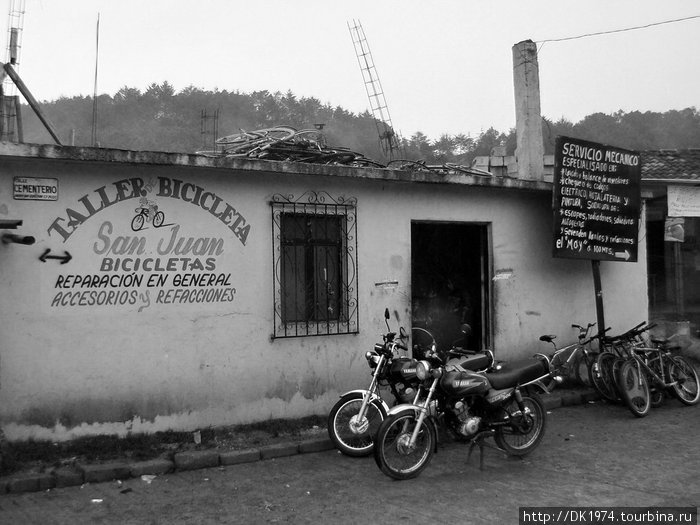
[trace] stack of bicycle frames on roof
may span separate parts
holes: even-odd
[[[287,126],[277,126],[277,127],[252,131],[246,131],[242,130],[238,133],[220,138],[216,141],[217,151],[199,151],[198,154],[219,157],[246,157],[277,161],[290,161],[332,165],[342,165],[358,167],[383,167],[385,166],[346,148],[328,146],[322,133],[313,129],[300,130]]]
[[[387,168],[397,170],[428,172],[440,175],[467,175],[481,177],[491,177],[492,173],[471,167],[450,163],[438,165],[430,165],[423,161],[395,159],[385,165],[364,156],[347,148],[327,146],[325,137],[320,131],[313,129],[298,130],[288,126],[276,126],[276,127],[251,131],[242,130],[238,133],[217,139],[215,151],[198,151],[197,154],[213,157],[245,157],[276,161],[299,162],[329,165],[339,165],[364,168]]]
[[[557,350],[552,358],[555,368],[593,387],[608,402],[623,402],[636,417],[645,417],[651,408],[661,406],[669,394],[685,405],[696,405],[700,399],[697,372],[691,363],[679,354],[680,345],[672,339],[659,339],[651,336],[650,331],[655,325],[644,322],[622,334],[615,336],[596,335],[588,339],[587,334],[593,324],[589,324],[587,328],[576,325],[571,325],[579,330],[579,342]],[[600,338],[600,353],[590,352],[590,343]],[[544,335],[539,339],[553,344],[554,336]],[[568,353],[568,359],[562,359]]]

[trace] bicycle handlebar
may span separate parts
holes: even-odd
[[[581,344],[588,344],[595,340],[596,339],[601,338],[602,340],[602,336],[610,330],[611,330],[611,327],[609,327],[602,331],[603,332],[600,331],[596,334],[592,336],[585,341],[581,342]]]
[[[657,326],[655,323],[645,325],[648,321],[644,321],[622,334],[616,336],[610,337],[606,337],[604,342],[609,343],[614,343],[622,341],[631,339],[640,335],[646,331],[647,331]]]

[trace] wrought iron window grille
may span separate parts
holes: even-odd
[[[358,295],[356,197],[333,197],[326,192],[309,191],[296,198],[292,195],[274,194],[271,201],[272,215],[274,312],[273,317],[273,338],[345,334],[358,333]]]

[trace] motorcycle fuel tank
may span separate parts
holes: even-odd
[[[416,379],[416,371],[417,361],[414,359],[406,357],[394,358],[390,366],[389,377],[396,382],[404,382],[414,380]]]
[[[452,397],[459,397],[468,395],[485,393],[490,389],[490,383],[486,377],[477,373],[469,371],[455,371],[446,371],[442,377],[440,385],[447,394]]]

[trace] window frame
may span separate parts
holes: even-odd
[[[298,198],[291,195],[274,194],[270,203],[272,212],[273,266],[273,338],[304,337],[309,336],[355,334],[359,332],[358,314],[357,233],[357,200],[353,197],[332,197],[326,192],[307,191]],[[337,241],[332,242],[328,239],[315,239],[310,237],[304,240],[284,238],[283,231],[290,217],[306,217],[311,218],[338,218]],[[337,265],[337,282],[325,295],[317,293],[321,282],[328,282],[327,274],[321,279],[320,269],[315,267],[318,249],[331,246],[338,250]],[[305,304],[307,314],[305,319],[290,319],[286,310],[289,303],[296,304],[299,300],[308,301],[310,296],[322,300],[327,312],[329,303],[337,306],[337,311],[324,318],[320,318],[318,300]],[[290,282],[286,272],[289,267],[305,267],[305,274],[300,280],[307,285],[302,291],[304,298],[300,298],[298,290],[294,286],[294,295],[290,296]],[[306,261],[300,264],[284,260],[288,248],[297,249],[301,247]],[[313,268],[307,270],[305,265],[310,257]],[[328,300],[335,292],[338,299]],[[313,293],[309,296],[309,286],[313,287]],[[328,225],[331,221],[316,221]],[[297,284],[300,279],[294,279]]]

